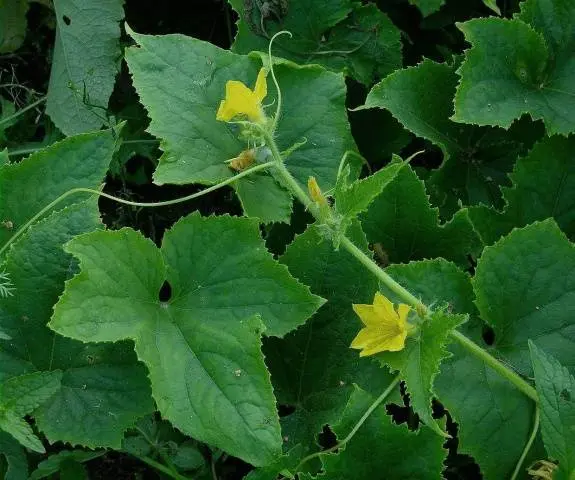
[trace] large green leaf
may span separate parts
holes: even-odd
[[[485,244],[492,244],[515,227],[522,227],[537,220],[553,217],[560,227],[571,239],[575,238],[575,169],[573,168],[575,144],[575,137],[566,138],[555,136],[543,140],[537,144],[527,156],[518,160],[511,177],[514,187],[502,189],[507,205],[501,213],[485,206],[470,208],[470,217]]]
[[[448,347],[453,355],[442,363],[440,371],[435,380],[435,392],[439,400],[448,410],[458,425],[459,453],[471,455],[478,463],[485,478],[509,478],[520,456],[532,428],[534,409],[534,403],[498,374],[455,342]],[[454,312],[471,314],[471,320],[461,327],[465,334],[484,348],[489,348],[481,338],[482,325],[477,316],[477,311],[473,303],[474,294],[469,276],[453,264],[442,259],[429,261],[412,262],[406,265],[392,265],[385,270],[426,304],[449,303]],[[397,299],[390,291],[389,298]]]
[[[525,5],[523,14],[512,20],[493,18],[474,19],[458,26],[472,46],[466,53],[465,61],[457,72],[462,76],[455,99],[455,121],[483,125],[496,125],[508,128],[514,120],[527,112],[535,119],[542,119],[549,134],[559,133],[564,134],[575,131],[575,89],[572,79],[575,74],[575,58],[572,54],[575,26],[575,4],[567,0],[546,0],[540,4],[534,0],[529,0]]]
[[[437,11],[442,7],[446,0],[409,0],[409,4],[410,3],[418,7],[424,16],[427,16]]]
[[[468,265],[467,255],[475,253],[479,247],[479,239],[473,228],[466,211],[459,210],[450,221],[443,225],[438,224],[439,215],[438,210],[430,205],[423,182],[417,176],[410,166],[405,166],[373,202],[366,213],[360,216],[368,239],[372,243],[380,243],[392,263],[405,262],[412,260],[442,256],[463,265]]]
[[[11,339],[0,341],[0,380],[30,372],[49,372],[60,369],[63,373],[60,390],[33,413],[37,424],[51,442],[61,441],[93,447],[100,446],[120,447],[123,431],[140,416],[153,410],[148,379],[141,365],[137,365],[135,357],[128,344],[109,345],[87,345],[61,337],[45,327],[52,313],[52,308],[64,288],[64,281],[75,270],[76,265],[71,256],[63,252],[62,245],[76,235],[100,227],[96,200],[70,205],[34,225],[13,247],[7,255],[5,266],[10,273],[16,289],[14,297],[3,300],[0,306],[0,329],[8,333]]]
[[[552,477],[561,480],[571,480],[575,474],[575,377],[553,357],[540,349],[530,340],[529,344],[537,391],[540,402],[541,414],[541,430],[546,449],[550,458],[557,460],[559,464],[559,470]]]
[[[57,305],[50,325],[57,331],[80,340],[104,342],[133,338],[139,357],[149,368],[154,398],[161,413],[183,432],[257,465],[269,463],[280,450],[281,442],[274,397],[260,347],[260,339],[264,326],[256,315],[260,315],[269,334],[282,335],[305,321],[322,303],[320,298],[310,294],[308,289],[293,279],[284,267],[276,263],[267,252],[259,235],[257,221],[240,218],[191,215],[179,221],[165,236],[161,251],[135,231],[128,229],[112,232],[97,232],[78,237],[68,244],[67,249],[81,260],[81,273],[68,282],[66,290]],[[164,281],[170,282],[171,296],[167,302],[158,299]],[[124,259],[118,266],[117,259]]]
[[[283,0],[288,7],[282,10],[279,6],[275,13],[269,12],[259,6],[259,0],[228,0],[239,14],[238,31],[232,48],[235,52],[245,54],[254,50],[267,51],[270,37],[281,30],[289,30],[293,35],[278,38],[274,43],[274,51],[277,55],[302,64],[315,63],[320,64],[331,70],[345,72],[364,84],[368,84],[400,67],[402,62],[400,32],[386,15],[374,5],[360,5],[350,0]]]
[[[575,249],[553,220],[547,220],[513,231],[494,245],[485,249],[478,263],[473,283],[476,294],[476,303],[483,320],[493,327],[495,334],[494,346],[517,370],[527,376],[531,375],[531,364],[527,341],[532,338],[543,349],[555,357],[570,370],[575,369]]]
[[[444,156],[444,161],[440,169],[434,171],[426,181],[433,201],[441,208],[442,216],[453,215],[461,205],[481,204],[503,207],[499,185],[509,183],[506,174],[510,171],[518,155],[526,152],[526,146],[530,146],[536,137],[536,126],[524,122],[509,133],[500,128],[468,126],[455,123],[449,118],[453,112],[452,100],[456,90],[458,80],[454,66],[436,63],[430,60],[425,60],[419,65],[396,71],[372,88],[362,108],[384,108],[390,111],[404,126],[415,134],[430,141],[442,149]]]
[[[377,287],[376,279],[353,257],[342,249],[335,251],[331,242],[323,240],[318,226],[312,226],[296,238],[281,259],[294,275],[328,300],[315,316],[303,326],[281,340],[269,339],[265,344],[266,361],[270,369],[278,403],[295,407],[295,412],[282,419],[282,432],[288,448],[300,442],[305,450],[316,449],[315,441],[324,424],[336,424],[352,391],[352,384],[356,383],[372,392],[380,392],[389,384],[391,376],[369,359],[360,359],[358,353],[348,347],[361,327],[352,309],[352,303],[365,303],[370,302]],[[350,228],[349,234],[357,246],[368,253],[364,235],[356,224]]]
[[[62,377],[62,372],[57,370],[48,372],[36,372],[9,378],[0,384],[0,403],[2,411],[11,411],[17,415],[22,417],[31,413],[41,405],[60,389]]]
[[[431,400],[435,393],[433,385],[435,378],[439,372],[441,363],[452,355],[446,347],[449,342],[449,335],[451,331],[468,319],[465,315],[450,314],[441,309],[432,313],[420,324],[419,331],[417,335],[407,339],[404,349],[398,352],[384,352],[377,357],[384,364],[397,371],[406,384],[414,411],[420,416],[424,423],[441,436],[447,436],[432,417]]]
[[[50,456],[39,463],[36,469],[30,475],[29,480],[39,480],[50,476],[59,472],[62,476],[61,470],[64,464],[69,463],[82,463],[101,456],[106,452],[103,450],[96,451],[74,450],[64,450]]]
[[[369,206],[373,201],[384,189],[390,182],[394,180],[398,173],[405,165],[397,156],[392,163],[368,177],[350,182],[350,168],[348,165],[338,177],[334,193],[335,203],[335,209],[347,226],[361,213],[367,210]]]
[[[527,0],[521,3],[521,12],[516,16],[529,24],[537,31],[541,33],[545,39],[554,57],[571,57],[570,47],[572,47],[574,40],[573,35],[575,27],[575,7],[570,0]]]
[[[95,3],[88,0],[53,0],[57,26],[47,103],[47,112],[60,130],[67,135],[75,134],[98,129],[106,121],[105,114],[119,68],[119,63],[121,58],[119,22],[123,20],[123,0],[100,0]]]
[[[26,21],[26,14],[28,10],[29,4],[28,0],[2,0],[0,3],[0,54],[11,52],[17,50],[23,43],[26,33],[27,22]]]
[[[3,432],[0,432],[0,475],[3,475],[4,480],[20,480],[28,478],[28,462],[24,450],[13,437]],[[6,469],[2,468],[2,457],[6,458]]]
[[[161,139],[160,147],[164,152],[154,175],[155,183],[215,183],[234,175],[225,161],[239,155],[247,146],[237,138],[237,127],[216,120],[216,112],[225,92],[225,85],[228,80],[240,80],[252,89],[261,63],[260,56],[241,56],[193,38],[176,35],[156,37],[131,33],[138,45],[127,50],[126,57],[138,93],[152,120],[148,131]],[[315,176],[324,191],[334,186],[340,160],[346,150],[354,148],[345,111],[345,83],[342,75],[328,72],[317,66],[299,67],[287,61],[275,67],[283,96],[283,106],[276,137],[280,149],[284,150],[306,139],[306,143],[291,154],[286,161],[287,167],[304,187],[309,176]],[[266,221],[288,221],[291,202],[289,195],[278,194],[274,202],[262,202],[260,192],[271,187],[263,175],[239,180],[237,190],[247,214]],[[276,103],[274,87],[269,80],[269,93],[263,103]]]
[[[442,446],[443,439],[425,428],[415,432],[410,432],[406,425],[396,425],[386,413],[385,405],[380,405],[370,416],[354,436],[338,454],[326,454],[321,457],[324,464],[325,474],[318,477],[333,480],[361,480],[380,477],[383,471],[387,479],[431,479],[440,478],[447,452]],[[340,440],[347,435],[370,406],[376,398],[356,386],[339,423],[333,427]]]
[[[68,138],[36,153],[18,163],[4,165],[0,166],[0,220],[11,222],[12,229],[0,227],[0,245],[10,238],[15,231],[34,215],[62,194],[75,187],[98,188],[110,163],[115,147],[115,141],[112,131],[104,131],[95,133],[84,134]],[[85,194],[75,194],[58,204],[58,208],[85,198]]]
[[[0,428],[11,435],[23,445],[36,452],[45,453],[44,447],[29,425],[22,417],[31,413],[58,391],[61,387],[62,371],[52,371],[50,372],[36,372],[9,378],[0,385]]]

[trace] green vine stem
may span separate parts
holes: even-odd
[[[410,292],[389,276],[385,271],[350,240],[345,236],[341,236],[341,246],[351,254],[373,274],[377,277],[379,281],[396,294],[406,303],[410,305],[422,316],[427,312],[427,307]],[[454,330],[451,333],[451,338],[457,341],[465,348],[509,381],[534,401],[538,403],[538,397],[534,388],[513,371],[507,367],[485,350],[458,331]],[[263,136],[275,162],[274,167],[281,177],[283,183],[292,193],[308,210],[315,218],[321,221],[319,210],[314,203],[285,166],[278,148],[270,133],[262,131]]]
[[[186,477],[156,461],[148,457],[144,456],[135,456],[140,460],[158,471],[176,480],[194,480],[190,477]]]
[[[151,203],[137,202],[131,201],[116,197],[94,189],[79,187],[67,191],[48,204],[32,217],[21,227],[14,234],[0,249],[0,256],[6,251],[8,247],[24,233],[34,223],[69,196],[79,193],[89,193],[112,200],[125,205],[137,207],[160,207],[172,205],[188,201],[212,192],[224,186],[231,184],[236,181],[255,172],[267,169],[275,164],[275,162],[267,162],[245,170],[219,183],[194,194],[166,201]]]
[[[524,380],[516,373],[494,357],[485,350],[457,330],[453,330],[451,333],[451,338],[457,341],[461,345],[492,368],[494,370],[513,384],[521,391],[535,402],[538,403],[538,396],[536,390]]]
[[[520,474],[524,461],[530,450],[535,439],[539,429],[540,417],[540,410],[537,405],[535,412],[533,428],[531,434],[519,459],[510,480],[516,480]]]
[[[13,114],[1,120],[0,121],[0,127],[11,122],[13,120],[19,117],[19,116],[32,109],[44,102],[47,98],[47,96],[44,96],[34,102],[19,110]]]
[[[389,386],[386,389],[370,406],[365,412],[346,437],[340,442],[339,442],[334,446],[318,452],[313,453],[303,458],[294,470],[296,472],[300,471],[302,466],[309,461],[320,456],[337,450],[341,448],[350,441],[373,412],[393,391],[400,381],[399,376],[396,376]]]

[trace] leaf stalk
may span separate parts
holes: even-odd
[[[311,460],[325,454],[330,453],[339,449],[346,445],[353,437],[373,412],[392,392],[396,387],[400,381],[400,378],[398,374],[381,395],[376,399],[364,413],[346,437],[335,445],[327,449],[313,453],[303,458],[297,466],[294,471],[297,472],[301,471],[301,467],[306,463]]]
[[[166,201],[149,203],[126,200],[97,190],[81,187],[71,189],[62,194],[43,208],[18,229],[14,234],[0,249],[0,257],[12,243],[25,233],[30,226],[41,218],[61,202],[69,196],[78,193],[87,193],[106,198],[125,205],[137,207],[146,207],[150,208],[168,206],[188,201],[200,197],[232,183],[255,172],[267,169],[275,164],[275,162],[267,162],[245,170],[217,184],[190,195]]]
[[[340,245],[368,269],[371,273],[375,275],[382,284],[395,293],[406,303],[412,306],[419,315],[424,315],[429,310],[419,299],[388,275],[384,270],[359,248],[347,237],[347,236],[342,235]],[[531,399],[537,403],[538,397],[535,389],[528,383],[485,350],[457,330],[452,330],[450,334],[451,338],[457,341],[472,354],[481,360],[510,382]],[[273,166],[281,177],[284,184],[292,193],[308,210],[316,219],[321,221],[319,210],[309,196],[302,188],[286,167],[276,144],[270,133],[262,131],[264,139],[274,159]]]

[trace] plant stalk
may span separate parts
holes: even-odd
[[[21,109],[17,111],[13,114],[1,120],[0,121],[0,127],[11,122],[13,120],[17,118],[26,112],[34,108],[47,100],[47,96],[44,96],[32,103]]]
[[[410,292],[393,279],[376,263],[352,242],[345,234],[341,239],[340,244],[372,273],[377,277],[379,281],[396,294],[406,303],[413,307],[419,315],[424,315],[427,310],[426,306]],[[456,330],[452,330],[450,335],[472,354],[481,360],[513,384],[526,395],[537,403],[538,397],[535,389],[518,375],[478,345]],[[292,193],[307,209],[316,219],[321,221],[319,210],[314,203],[285,166],[278,148],[269,132],[263,132],[266,143],[271,152],[274,159],[274,167],[281,177],[284,184]]]
[[[25,223],[0,249],[0,256],[5,252],[10,245],[22,235],[23,235],[28,228],[51,210],[67,197],[77,193],[89,193],[112,200],[125,205],[137,207],[160,207],[172,205],[195,199],[232,183],[243,177],[247,176],[255,172],[263,170],[275,165],[275,161],[257,165],[249,169],[243,171],[217,184],[196,193],[175,199],[161,202],[150,203],[129,201],[121,198],[110,195],[100,191],[88,188],[80,187],[69,190],[58,197],[42,209]]]
[[[138,459],[160,472],[176,480],[192,480],[191,477],[187,477],[182,475],[175,471],[174,471],[160,463],[148,457],[144,456],[137,456]]]
[[[400,378],[398,374],[386,389],[370,406],[365,412],[349,433],[343,440],[332,447],[309,455],[303,458],[294,470],[296,473],[300,471],[302,465],[313,459],[325,454],[335,451],[341,448],[350,441],[373,412],[393,391],[400,381]]]
[[[450,336],[470,352],[477,357],[510,382],[518,389],[538,404],[539,401],[536,390],[524,380],[516,373],[494,357],[485,350],[470,339],[456,330],[452,330]]]
[[[540,417],[540,411],[539,406],[536,406],[533,428],[530,436],[526,444],[521,456],[516,465],[516,467],[512,475],[510,480],[515,480],[519,477],[524,461],[528,454],[537,435],[539,429]]]

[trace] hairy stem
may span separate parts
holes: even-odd
[[[28,228],[65,199],[69,196],[79,193],[88,193],[109,199],[122,204],[137,207],[160,207],[172,205],[188,201],[200,197],[232,183],[255,172],[270,168],[275,165],[275,161],[257,165],[249,169],[243,171],[219,183],[194,194],[167,201],[151,203],[139,202],[135,202],[116,197],[94,189],[80,187],[69,190],[61,195],[42,209],[26,222],[0,249],[0,256],[5,252],[10,245],[22,235],[23,235]]]
[[[400,381],[399,375],[395,377],[395,378],[382,394],[375,400],[365,412],[346,437],[334,446],[322,451],[316,452],[307,456],[302,459],[294,471],[298,472],[305,463],[324,454],[330,453],[341,448],[350,441],[373,412],[393,391]]]

